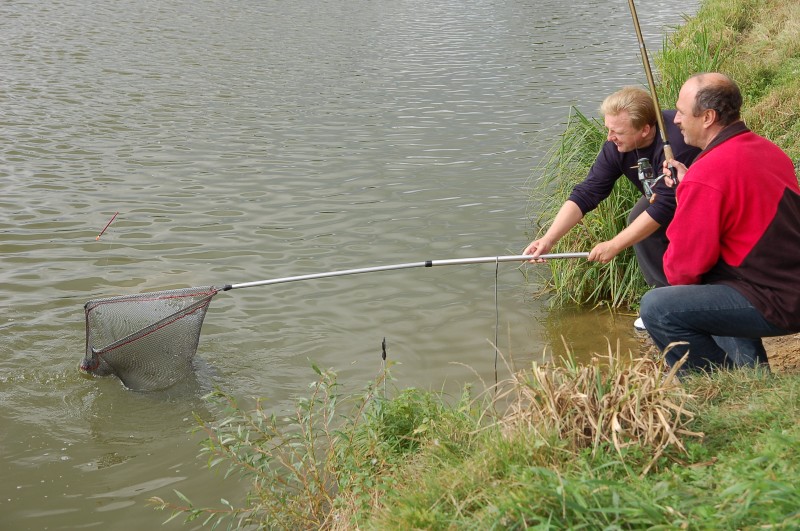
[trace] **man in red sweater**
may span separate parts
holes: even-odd
[[[751,366],[768,363],[761,337],[785,335],[800,331],[800,190],[792,161],[779,147],[749,130],[739,118],[742,99],[738,86],[729,78],[719,73],[705,73],[690,77],[680,90],[674,122],[679,126],[686,143],[703,149],[689,169],[676,160],[669,161],[680,183],[676,188],[677,210],[667,232],[670,243],[664,256],[664,267],[669,286],[653,289],[642,298],[640,313],[647,329],[658,348],[664,351],[672,342],[680,342],[665,353],[667,363],[672,367],[688,351],[688,360],[682,369],[710,369],[716,366]]]

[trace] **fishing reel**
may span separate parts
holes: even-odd
[[[640,158],[637,163],[638,175],[640,181],[643,187],[645,195],[651,203],[655,200],[655,193],[653,189],[658,181],[666,176],[663,174],[655,178],[655,172],[648,158]]]

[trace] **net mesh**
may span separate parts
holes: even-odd
[[[86,338],[86,352],[81,368],[87,372],[98,375],[116,374],[127,388],[143,391],[165,389],[187,376],[192,369],[192,361],[197,349],[202,324],[211,300],[219,290],[212,286],[177,289],[91,300],[85,304]]]

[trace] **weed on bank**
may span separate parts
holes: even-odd
[[[378,382],[357,395],[344,396],[333,373],[320,371],[309,398],[299,400],[292,415],[276,416],[259,407],[244,411],[231,396],[218,392],[209,398],[220,411],[219,420],[200,422],[207,437],[203,452],[210,466],[248,481],[251,490],[245,500],[221,500],[219,507],[197,507],[178,492],[179,503],[156,498],[150,501],[176,518],[229,528],[254,529],[462,529],[665,528],[796,529],[800,524],[800,421],[800,376],[776,376],[756,369],[693,375],[680,382],[655,359],[634,359],[611,352],[583,366],[566,359],[561,364],[536,364],[474,397],[468,389],[455,398],[411,388],[384,397]]]

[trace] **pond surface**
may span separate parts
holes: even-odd
[[[559,352],[562,334],[580,356],[605,348],[606,338],[626,351],[639,345],[631,327],[633,316],[584,311],[551,312],[534,296],[541,267],[511,263],[410,269],[247,288],[217,294],[205,319],[193,375],[168,390],[144,394],[125,389],[116,378],[87,378],[76,369],[84,353],[84,303],[95,298],[180,287],[228,284],[406,262],[519,254],[529,241],[536,208],[529,200],[535,169],[562,131],[572,105],[594,117],[603,96],[625,84],[646,84],[627,3],[496,0],[455,1],[367,0],[313,2],[148,0],[17,0],[0,3],[0,298],[2,302],[0,361],[0,525],[3,529],[152,529],[168,516],[145,506],[150,495],[175,499],[172,489],[181,490],[202,505],[239,497],[247,487],[204,468],[192,413],[213,416],[202,396],[216,386],[242,398],[261,397],[278,412],[287,409],[315,378],[311,364],[336,370],[346,390],[359,391],[381,371],[383,338],[396,384],[456,392],[467,382],[495,383],[495,343],[506,359],[521,367]],[[642,0],[637,8],[649,49],[658,50],[664,33],[695,4]]]

